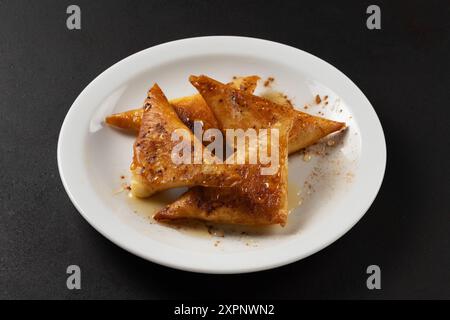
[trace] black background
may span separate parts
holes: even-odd
[[[0,1],[0,160],[1,164],[0,257],[0,298],[180,298],[361,298],[365,299],[396,298],[450,298],[450,163],[449,159],[450,111],[450,6],[447,1],[329,1],[295,1],[289,2],[233,1],[23,1]],[[352,79],[372,102],[385,131],[388,153],[386,175],[378,197],[364,218],[346,235],[324,250],[302,261],[270,271],[239,275],[205,275],[172,270],[140,259],[115,246],[94,230],[77,212],[63,189],[57,169],[56,154],[57,138],[64,117],[75,98],[88,83],[109,66],[135,52],[167,41],[205,35],[243,35],[281,42],[307,51],[331,63]],[[82,291],[69,291],[66,287],[66,267],[75,263],[82,268]],[[66,7],[71,4],[80,5],[82,13],[82,31],[69,31],[66,27]],[[378,264],[382,271],[382,290],[369,291],[366,287],[366,266]],[[379,4],[382,15],[382,31],[366,29],[366,7],[371,4]]]

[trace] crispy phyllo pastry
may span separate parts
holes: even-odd
[[[293,109],[293,125],[289,134],[289,154],[292,154],[298,151],[316,143],[321,139],[330,134],[339,131],[347,126],[342,122],[338,122],[315,116]]]
[[[292,128],[289,134],[289,155],[316,143],[324,137],[345,127],[345,123],[330,120],[315,116],[296,110],[290,105],[285,104],[295,111],[291,113],[294,121]],[[182,122],[192,130],[194,121],[202,121],[204,130],[212,128],[218,128],[217,120],[212,112],[200,94],[189,96],[171,100],[170,102]],[[106,123],[112,126],[131,132],[138,132],[141,124],[143,108],[126,111],[106,117]],[[236,78],[229,85],[237,89],[245,91],[249,93],[253,93],[256,87],[259,77],[254,76]]]
[[[237,195],[236,188],[215,188],[193,187],[183,194],[175,201],[156,213],[153,218],[160,222],[168,222],[181,221],[189,219],[206,221],[223,224],[256,225],[285,224],[287,215],[284,210],[275,211],[268,208],[263,204],[254,203],[250,197]]]
[[[278,163],[272,172],[264,174],[261,168],[268,169],[267,165],[262,163],[241,165],[238,170],[242,179],[233,187],[228,189],[219,188],[195,188],[191,189],[172,204],[157,213],[154,218],[159,221],[171,221],[181,219],[198,219],[216,222],[258,225],[278,224],[282,225],[286,223],[288,214],[287,203],[287,177],[288,135],[292,125],[292,118],[289,113],[292,109],[274,103],[266,99],[233,88],[205,76],[196,77],[191,75],[190,80],[203,97],[218,121],[219,127],[223,132],[228,129],[246,129],[263,130],[276,129],[279,138],[277,143],[269,145],[271,155],[278,151]]]
[[[105,118],[105,122],[110,126],[124,130],[128,132],[137,134],[139,132],[141,125],[144,111],[143,107],[138,109],[134,109],[123,112],[110,115]]]
[[[237,77],[233,77],[233,81],[227,84],[234,88],[243,91],[253,94],[257,86],[258,81],[261,80],[259,76],[254,75],[254,76]]]
[[[194,121],[202,121],[204,130],[218,127],[216,119],[208,106],[200,94],[196,94],[194,95],[188,96],[171,100],[170,103],[183,123],[192,130]],[[138,133],[141,125],[143,112],[143,108],[139,108],[111,115],[105,118],[105,122],[109,125],[129,132]],[[249,76],[245,77],[236,77],[228,85],[241,90],[251,93],[253,93],[260,78],[257,76]]]
[[[154,85],[149,91],[143,108],[128,111],[112,115],[106,118],[106,123],[137,135],[133,151],[131,193],[138,197],[147,197],[159,191],[180,187],[191,187],[181,197],[155,214],[154,219],[161,222],[169,222],[193,219],[229,224],[259,225],[286,224],[288,216],[287,201],[287,155],[316,143],[322,138],[345,127],[345,123],[338,122],[310,115],[295,109],[288,99],[281,100],[269,95],[265,98],[253,95],[259,80],[259,76],[234,77],[232,82],[224,84],[205,76],[191,76],[189,80],[200,93],[168,101],[158,86]],[[222,153],[212,152],[211,158],[203,159],[199,162],[175,163],[173,157],[179,141],[173,141],[173,133],[180,129],[184,131],[192,143],[188,149],[198,146],[204,151],[205,136],[208,129],[220,129],[213,131],[226,136],[232,130],[245,132],[255,130],[258,138],[257,146],[251,147],[244,134],[244,155],[245,163],[236,164],[227,160],[242,157],[235,145],[231,146],[222,140],[217,145],[226,147],[226,157]],[[261,162],[261,131],[270,142],[266,149],[265,159],[271,161]],[[258,161],[249,163],[256,153]],[[274,165],[272,155],[278,154]],[[201,133],[195,130],[201,123]],[[234,152],[231,156],[227,151]],[[275,139],[278,143],[273,145]]]
[[[195,121],[202,121],[203,131],[211,128],[217,128],[218,124],[215,118],[210,109],[202,97],[198,94],[190,96],[184,97],[171,100],[170,102],[181,121],[188,127],[193,131]]]
[[[150,90],[144,104],[142,121],[138,135],[134,145],[134,153],[131,168],[132,173],[131,192],[138,197],[147,197],[158,191],[176,187],[191,186],[228,187],[234,184],[240,177],[225,165],[219,165],[211,162],[207,163],[202,162],[198,164],[175,164],[172,159],[172,152],[177,142],[172,141],[172,133],[179,129],[190,135],[190,139],[195,143],[197,139],[179,118],[159,87],[155,84]]]

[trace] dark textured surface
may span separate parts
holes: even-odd
[[[204,297],[265,298],[450,298],[450,167],[449,163],[450,109],[449,77],[450,65],[450,7],[446,1],[404,2],[404,6],[377,1],[382,9],[382,31],[369,31],[365,26],[367,1],[342,2],[301,1],[264,3],[253,1],[230,2],[194,1],[74,1],[82,8],[82,31],[67,31],[65,24],[67,7],[72,1],[11,1],[0,1],[0,161],[1,165],[0,222],[0,298],[200,298]],[[135,52],[160,43],[187,37],[219,34],[253,36],[285,43],[312,53],[336,66],[354,81],[374,105],[385,131],[388,149],[388,162],[385,180],[377,199],[362,220],[345,236],[326,249],[302,261],[274,270],[252,274],[222,276],[195,274],[173,270],[147,262],[120,249],[101,236],[78,214],[63,189],[57,169],[56,156],[57,137],[65,114],[79,93],[94,77],[114,63]],[[365,268],[370,264],[379,264],[382,270],[382,291],[368,291],[365,285]],[[79,264],[83,272],[82,291],[67,291],[65,269],[70,264]]]

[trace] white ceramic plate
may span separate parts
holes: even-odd
[[[204,37],[175,41],[150,48],[135,54],[110,67],[87,86],[72,105],[62,126],[58,144],[58,165],[62,181],[70,198],[83,217],[103,235],[119,246],[145,259],[178,269],[209,273],[239,273],[269,269],[302,259],[326,247],[347,232],[365,213],[373,201],[382,183],[386,160],[386,148],[382,128],[375,112],[368,100],[352,81],[331,65],[308,53],[282,44],[258,39],[238,37]],[[149,88],[156,81],[169,98],[183,96],[196,92],[187,80],[190,74],[205,74],[224,82],[236,75],[258,74],[263,80],[270,76],[276,78],[270,89],[260,85],[256,93],[264,94],[267,90],[277,90],[286,94],[299,109],[348,123],[349,128],[345,133],[331,138],[333,142],[324,142],[303,153],[291,156],[289,162],[290,202],[292,209],[287,227],[283,228],[277,226],[263,229],[213,227],[207,232],[201,231],[204,226],[173,228],[154,223],[150,217],[154,208],[163,205],[174,193],[147,201],[131,200],[125,192],[119,192],[129,178],[128,168],[131,160],[133,137],[104,126],[103,121],[105,115],[141,106]],[[328,95],[327,103],[316,105],[314,99],[317,93],[323,98]]]

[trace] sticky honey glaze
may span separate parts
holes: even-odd
[[[266,226],[258,227],[250,226],[222,225],[212,224],[207,222],[194,220],[186,220],[170,223],[164,223],[164,226],[172,228],[182,233],[192,236],[219,239],[228,235],[233,236],[242,234],[251,235],[257,235],[266,233],[274,229],[274,226]],[[158,211],[178,198],[186,189],[181,189],[171,190],[159,193],[149,198],[138,198],[129,193],[125,196],[133,212],[143,218],[147,219],[152,223],[156,223],[153,219],[153,215]],[[301,205],[302,200],[300,188],[291,182],[288,186],[288,209],[290,214]]]
[[[130,191],[127,195],[127,200],[134,213],[135,213],[142,217],[151,219],[156,212],[177,199],[182,193],[186,191],[186,188],[179,188],[158,193],[148,198],[141,198],[135,197]]]
[[[302,204],[302,198],[301,191],[300,187],[299,187],[293,183],[289,183],[288,186],[288,210],[289,214],[290,214],[298,207]]]

